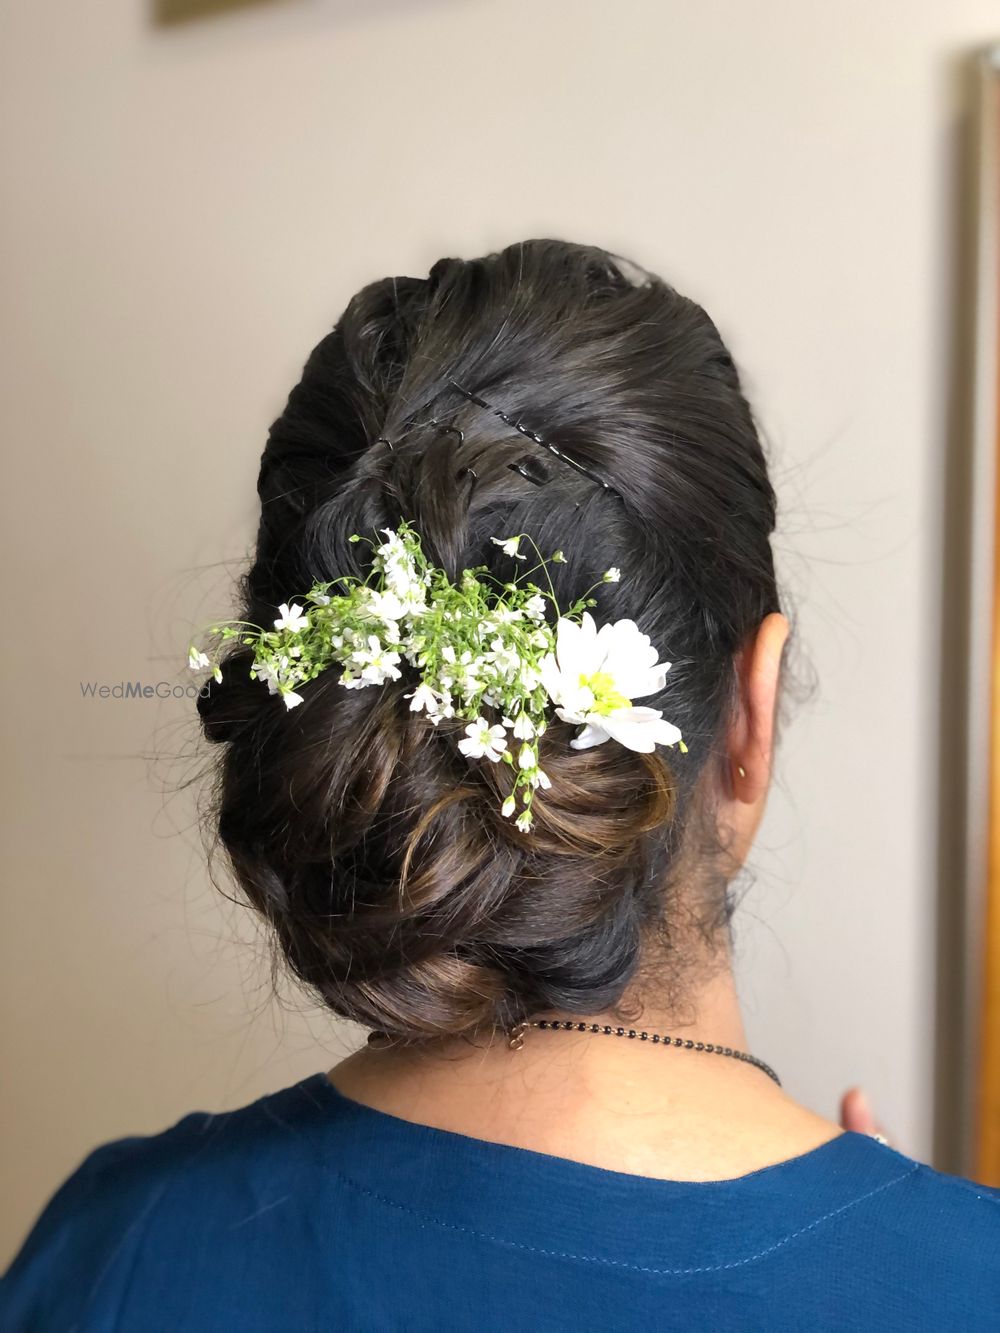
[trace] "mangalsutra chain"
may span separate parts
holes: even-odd
[[[519,1050],[523,1047],[525,1034],[529,1028],[552,1031],[571,1031],[612,1036],[647,1042],[660,1045],[723,1055],[752,1065],[761,1070],[780,1087],[782,1082],[775,1071],[766,1063],[752,1054],[726,1046],[634,1029],[594,1023],[542,1019],[524,1021],[510,1029],[508,1045],[511,1050]]]

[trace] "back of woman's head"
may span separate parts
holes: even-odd
[[[244,894],[269,924],[292,970],[338,1014],[411,1039],[509,1026],[540,1009],[592,1014],[615,1004],[634,976],[644,940],[671,937],[672,876],[707,791],[736,698],[736,655],[766,614],[779,608],[769,541],[775,502],[760,444],[732,360],[705,311],[661,281],[595,248],[538,240],[475,261],[441,260],[426,279],[389,278],[364,288],[312,354],[267,442],[259,477],[261,516],[255,561],[245,580],[244,621],[269,626],[279,604],[342,575],[366,576],[372,548],[349,538],[411,522],[430,561],[454,578],[466,567],[487,566],[501,580],[512,577],[512,560],[491,538],[526,532],[544,553],[562,550],[566,562],[547,565],[560,605],[571,603],[615,565],[622,579],[597,588],[596,620],[632,618],[672,666],[661,696],[647,699],[681,728],[688,748],[640,754],[615,743],[571,749],[572,725],[554,719],[541,740],[540,759],[552,785],[535,796],[531,831],[518,830],[498,811],[498,765],[467,759],[454,744],[458,720],[434,726],[409,708],[410,676],[362,691],[344,689],[331,669],[302,688],[303,704],[290,712],[250,674],[246,649],[232,654],[199,704],[206,734],[224,745],[218,791],[218,831]],[[726,895],[709,910],[725,922]]]

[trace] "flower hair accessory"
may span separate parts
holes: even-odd
[[[504,763],[513,769],[513,786],[500,807],[504,817],[515,816],[519,831],[531,828],[534,792],[552,785],[539,763],[539,744],[551,714],[580,728],[569,746],[583,750],[612,739],[634,751],[651,753],[657,744],[685,749],[680,730],[653,708],[635,706],[632,700],[660,693],[670,668],[631,619],[597,626],[588,609],[597,603],[588,593],[560,612],[544,560],[507,583],[497,579],[483,566],[463,570],[457,583],[427,561],[416,530],[404,520],[396,530],[382,529],[383,542],[373,545],[372,569],[365,581],[352,576],[314,585],[299,601],[281,605],[272,630],[237,622],[213,628],[213,634],[254,649],[251,673],[290,709],[304,701],[299,688],[332,666],[340,666],[339,684],[356,690],[415,676],[414,687],[405,694],[411,711],[424,714],[433,725],[454,717],[468,722],[457,748],[468,758]],[[526,534],[491,538],[514,561],[528,558],[519,548]],[[197,647],[190,648],[189,665],[194,670],[208,669],[221,680],[221,668]],[[545,570],[548,592],[529,579],[537,568]],[[613,566],[601,581],[618,582],[622,574]],[[559,550],[550,557],[552,563],[566,562]],[[546,618],[549,604],[555,611],[555,625]]]

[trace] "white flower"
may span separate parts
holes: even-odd
[[[396,594],[399,598],[405,616],[416,617],[422,615],[426,610],[426,590],[423,584],[417,581],[401,587]]]
[[[499,760],[507,744],[503,727],[498,725],[490,726],[487,720],[481,717],[477,721],[467,726],[465,730],[467,739],[458,742],[458,749],[469,758],[486,757],[495,762]]]
[[[525,810],[520,814],[515,822],[517,828],[523,832],[530,830],[533,821],[529,811]]]
[[[206,654],[198,650],[192,646],[189,651],[188,665],[191,670],[196,671],[211,666],[210,660]]]
[[[315,604],[321,606],[326,606],[330,604],[331,600],[330,595],[319,593],[314,593],[312,599]]]
[[[527,559],[525,555],[519,553],[518,548],[520,538],[520,534],[507,538],[499,538],[495,537],[491,538],[492,542],[500,546],[507,555],[522,560]]]
[[[542,679],[540,670],[533,666],[524,663],[519,676],[519,683],[521,690],[524,694],[531,694],[540,683]]]
[[[278,692],[278,677],[272,666],[266,662],[255,662],[252,668],[251,674],[259,680],[267,683],[269,693],[274,694]]]
[[[340,684],[349,689],[359,689],[377,683],[363,678],[349,667],[345,667],[339,680]]]
[[[517,739],[526,740],[532,739],[536,733],[536,729],[533,722],[526,712],[521,711],[513,722],[512,727],[513,734]]]
[[[303,702],[303,696],[289,690],[282,693],[283,700],[287,709],[291,709]]]
[[[455,709],[453,703],[451,694],[446,690],[440,697],[441,701],[438,711],[428,714],[430,720],[436,727],[443,718],[452,718],[455,714]]]
[[[441,651],[441,658],[455,671],[441,671],[439,678],[441,684],[447,688],[457,686],[466,692],[474,692],[480,685],[478,673],[482,670],[483,662],[479,659],[474,657],[471,650],[464,650],[459,658],[452,644],[446,644]]]
[[[223,677],[221,669],[218,665],[213,665],[212,672],[213,676],[217,683],[222,683]]]
[[[661,710],[633,706],[632,700],[662,691],[670,664],[657,661],[657,652],[631,619],[606,624],[598,631],[592,616],[584,611],[581,625],[562,617],[556,624],[556,654],[547,654],[540,664],[542,681],[562,721],[582,724],[582,729],[570,743],[572,748],[584,750],[612,738],[638,752],[652,752],[657,744],[674,745],[682,738],[679,729],[662,718]]]
[[[397,665],[400,660],[400,654],[384,647],[377,636],[369,634],[366,648],[355,650],[351,655],[351,661],[362,666],[361,676],[364,681],[373,684],[380,684],[389,679],[400,679],[401,673]]]
[[[505,817],[510,817],[514,812],[516,804],[514,796],[510,794],[504,801],[501,806],[501,814]]]
[[[390,562],[412,565],[412,557],[402,537],[394,529],[386,528],[381,530],[386,536],[387,541],[377,547],[375,553],[383,564]]]
[[[425,710],[429,715],[438,711],[439,703],[438,696],[430,686],[421,682],[414,691],[404,697],[411,698],[410,711],[418,712]]]
[[[546,600],[541,594],[534,594],[525,604],[524,609],[529,618],[537,622],[545,620]]]
[[[621,577],[621,570],[617,567],[612,567],[607,570],[603,576],[603,582],[616,583],[620,581]]]
[[[490,644],[490,651],[484,655],[486,662],[492,663],[500,674],[507,679],[512,679],[520,667],[522,659],[516,649],[511,645],[505,643],[501,637],[497,636]]]
[[[547,789],[551,788],[551,781],[543,770],[537,767],[530,776],[531,787]]]
[[[373,591],[369,599],[368,609],[371,615],[386,622],[391,622],[391,628],[395,631],[395,622],[403,618],[406,613],[406,609],[402,601],[394,592],[388,591],[381,592]]]
[[[537,763],[537,755],[535,750],[529,744],[523,743],[520,749],[518,759],[518,765],[520,769],[525,770],[533,769]]]
[[[279,607],[280,617],[274,621],[274,628],[279,631],[286,630],[296,633],[308,627],[309,623],[308,616],[303,614],[303,607],[294,602],[291,606],[283,603]]]

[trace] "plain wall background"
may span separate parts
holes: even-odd
[[[862,1081],[906,1152],[928,1159],[934,1132],[934,1043],[948,1044],[935,989],[942,789],[940,757],[945,514],[953,369],[964,63],[1000,26],[993,0],[813,0],[635,0],[612,6],[595,0],[295,0],[172,29],[155,29],[140,4],[4,0],[1,136],[4,183],[2,349],[6,585],[3,939],[4,1248],[13,1248],[53,1187],[98,1140],[162,1128],[190,1108],[228,1108],[334,1062],[350,1036],[323,1017],[269,1002],[267,962],[250,928],[207,882],[189,793],[168,790],[194,771],[192,703],[83,699],[79,681],[182,682],[189,631],[228,611],[230,578],[253,532],[255,465],[267,431],[307,355],[360,283],[389,272],[422,274],[441,253],[473,255],[527,236],[556,235],[604,244],[638,258],[707,306],[730,344],[770,442],[784,512],[778,556],[819,689],[793,719],[736,938],[752,1048],[776,1066],[791,1092],[830,1117],[847,1085]]]

